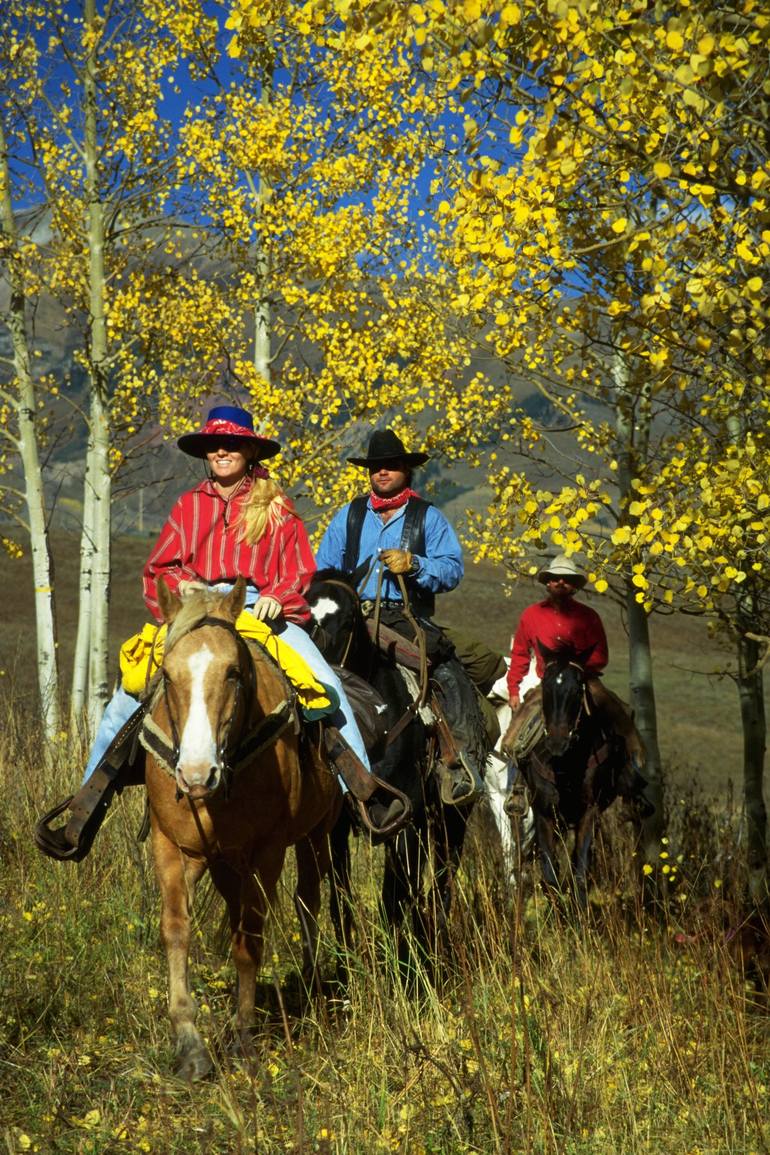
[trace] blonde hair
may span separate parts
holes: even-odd
[[[238,522],[239,532],[239,539],[252,546],[257,544],[268,530],[272,531],[284,514],[296,515],[293,503],[272,478],[254,477],[251,490],[242,507]]]

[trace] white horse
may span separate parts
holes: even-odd
[[[502,754],[501,745],[511,720],[512,712],[509,704],[506,674],[494,684],[488,695],[496,710],[500,727],[500,737],[486,763],[485,784],[489,806],[499,833],[504,864],[508,885],[513,889],[518,885],[517,868],[526,859],[533,847],[535,835],[534,816],[531,805],[521,818],[512,818],[505,812],[504,803],[518,775],[518,769]],[[535,672],[535,663],[533,658],[529,670],[520,687],[522,696],[540,681]],[[506,657],[506,667],[510,663]]]

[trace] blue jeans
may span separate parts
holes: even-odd
[[[367,752],[351,706],[339,678],[306,632],[294,623],[286,622],[280,637],[304,659],[319,681],[333,688],[338,696],[340,705],[337,711],[325,719],[332,725],[337,727],[345,740],[367,769],[371,769]],[[85,783],[105,753],[116,734],[139,706],[139,701],[119,686],[105,709],[90,754],[83,779]],[[247,590],[247,605],[252,606],[258,595],[256,590],[250,586]],[[222,583],[215,588],[222,592],[231,587]],[[346,784],[339,778],[343,792],[347,791]]]

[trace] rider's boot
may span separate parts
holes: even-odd
[[[327,755],[355,800],[358,815],[370,834],[382,838],[391,838],[410,820],[412,809],[410,801],[406,795],[393,786],[369,771],[336,727],[328,725],[324,727],[324,738]]]
[[[44,815],[38,822],[35,829],[35,843],[43,853],[58,860],[79,862],[87,855],[115,794],[121,792],[125,786],[144,783],[144,751],[139,747],[138,739],[145,712],[144,704],[139,706],[115,736],[89,777],[77,791]],[[70,815],[66,825],[51,829],[50,823],[68,810]]]

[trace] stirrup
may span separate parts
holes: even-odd
[[[437,773],[439,784],[439,790],[442,803],[446,805],[463,806],[469,805],[476,801],[483,791],[483,781],[478,772],[469,762],[464,752],[460,751],[458,755],[459,759],[459,765],[450,767],[442,761],[437,762]]]
[[[103,770],[97,768],[77,793],[69,797],[42,816],[35,826],[34,839],[37,848],[46,855],[57,860],[79,862],[88,855],[118,786]],[[66,825],[52,828],[51,823],[68,809],[73,812]]]
[[[355,803],[357,814],[373,842],[383,841],[392,838],[412,819],[412,805],[408,796],[373,773],[372,778],[377,785],[367,800],[356,798]],[[368,809],[379,792],[391,796],[390,804],[386,806],[382,822],[377,824],[373,823]]]
[[[526,784],[521,781],[517,781],[511,788],[507,794],[503,802],[503,811],[509,818],[516,819],[521,819],[526,815],[530,808],[529,799]]]

